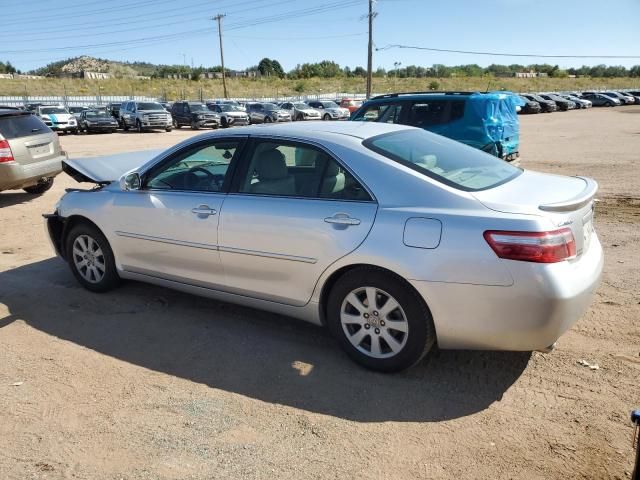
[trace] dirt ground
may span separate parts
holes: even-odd
[[[640,106],[522,116],[522,167],[561,174],[594,176],[601,185],[595,223],[607,256],[603,281],[588,312],[560,341],[552,354],[436,351],[417,367],[399,375],[384,375],[365,371],[350,362],[324,330],[286,318],[137,283],[128,283],[118,290],[101,296],[81,289],[65,264],[51,254],[40,214],[50,212],[65,189],[77,184],[62,173],[51,190],[39,198],[19,192],[0,192],[0,478],[5,479],[441,479],[508,479],[629,478],[632,467],[630,409],[640,406]],[[62,144],[74,157],[169,146],[194,133],[184,129],[167,133],[62,136]],[[596,371],[577,363],[581,359],[600,366]]]

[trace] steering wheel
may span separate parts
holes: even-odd
[[[195,173],[197,172],[201,172],[205,174],[207,178],[206,179],[208,185],[215,185],[219,189],[223,180],[223,176],[214,174],[202,167],[197,166],[190,169],[187,175],[186,180],[187,188],[192,189],[200,186],[202,180],[200,176]]]

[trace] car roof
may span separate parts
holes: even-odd
[[[375,136],[398,131],[416,129],[403,125],[372,122],[346,121],[344,122],[297,122],[277,124],[266,124],[245,126],[231,134],[238,135],[246,135],[288,137],[311,141],[318,140],[335,141],[337,136],[342,136],[364,140]],[[202,135],[216,137],[225,135],[226,130],[209,132]]]
[[[0,107],[0,116],[15,116],[28,115],[32,115],[32,113],[28,111],[16,109],[8,108],[4,108]]]

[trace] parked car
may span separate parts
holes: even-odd
[[[41,103],[28,103],[24,105],[25,109],[26,110],[35,114],[36,111],[39,106],[44,105]]]
[[[83,111],[87,110],[87,107],[79,106],[72,106],[67,109],[75,118],[77,123],[79,121],[80,115]]]
[[[536,114],[541,112],[542,110],[540,103],[534,100],[531,100],[523,96],[519,96],[525,104],[521,108],[520,113],[529,114]]]
[[[552,100],[548,100],[536,94],[532,94],[528,93],[529,94],[522,94],[521,96],[528,100],[535,101],[539,103],[543,113],[549,113],[557,111],[558,107],[556,103]]]
[[[558,107],[559,111],[566,111],[577,108],[575,102],[563,98],[558,95],[554,94],[540,94],[541,97],[547,100],[554,101]]]
[[[331,101],[312,101],[314,100],[306,102],[309,106],[316,109],[320,111],[323,120],[327,121],[330,120],[348,120],[350,116],[350,112],[348,109],[339,107],[335,102]]]
[[[220,126],[220,116],[212,111],[204,104],[197,102],[178,101],[172,104],[171,115],[173,119],[173,128],[180,128],[183,126],[190,126],[194,131],[204,127],[217,128]]]
[[[63,133],[78,133],[77,122],[75,118],[67,109],[62,106],[50,105],[41,105],[36,108],[35,113],[51,130]]]
[[[298,122],[288,125],[246,128],[242,134],[224,129],[193,137],[159,154],[146,152],[65,161],[65,169],[74,179],[99,184],[97,189],[68,191],[46,219],[50,238],[80,284],[92,292],[107,292],[124,279],[132,279],[264,309],[327,326],[350,357],[367,368],[389,372],[407,368],[419,361],[436,343],[442,349],[550,350],[556,341],[588,308],[603,269],[603,251],[593,227],[593,199],[598,187],[592,179],[554,175],[522,170],[473,148],[417,128],[379,123],[345,122],[341,124]]]
[[[382,95],[369,100],[351,116],[351,121],[365,121],[411,125],[454,139],[509,161],[515,160],[519,155],[519,124],[516,111],[516,105],[524,103],[519,97],[508,92],[494,93],[461,92],[421,93],[413,92]]]
[[[640,91],[626,91],[622,93],[624,93],[626,94],[634,97],[635,101],[636,104],[640,104]]]
[[[123,129],[127,131],[131,128],[135,128],[139,133],[152,129],[164,129],[169,133],[173,127],[173,123],[171,115],[158,102],[149,102],[127,101],[120,106],[120,123]]]
[[[342,98],[338,104],[341,108],[345,108],[349,110],[350,114],[356,111],[362,106],[363,102],[362,100],[358,100],[347,98]]]
[[[54,177],[62,171],[61,162],[66,156],[61,150],[58,136],[38,117],[26,111],[10,109],[0,109],[0,191],[14,189],[22,189],[31,194],[41,194],[50,189],[53,184]]]
[[[620,99],[610,97],[605,95],[601,93],[583,93],[582,98],[591,101],[593,106],[597,107],[602,106],[612,107],[621,105]]]
[[[625,100],[627,105],[628,104],[633,104],[637,103],[635,97],[632,95],[626,92],[618,91],[614,91],[611,93],[614,93],[620,96],[620,98]]]
[[[171,112],[173,104],[172,104],[168,102],[159,102],[162,106],[167,112]]]
[[[246,106],[250,124],[262,123],[291,122],[292,120],[291,115],[285,110],[273,103],[250,103]]]
[[[592,103],[589,100],[577,97],[573,95],[561,93],[557,95],[565,99],[573,102],[576,104],[576,108],[584,109],[592,107]]]
[[[319,111],[311,107],[307,104],[303,102],[285,102],[280,105],[282,109],[287,111],[291,116],[292,120],[298,121],[309,120],[321,120],[321,115]]]
[[[590,94],[597,93],[613,99],[618,100],[620,106],[621,105],[625,105],[633,102],[625,95],[620,94],[616,92],[608,91],[602,91],[600,92],[586,92],[584,93]]]
[[[80,113],[80,117],[78,121],[78,127],[80,132],[92,133],[93,132],[104,132],[111,133],[115,132],[118,126],[118,123],[106,109],[87,109]]]
[[[121,126],[120,111],[121,103],[115,102],[113,102],[106,105],[106,109],[109,114],[114,117],[120,126]]]
[[[241,126],[249,124],[249,117],[244,108],[233,104],[226,104],[208,103],[207,108],[220,116],[220,124],[224,129],[232,126]]]

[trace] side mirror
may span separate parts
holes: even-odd
[[[122,176],[120,179],[120,186],[121,190],[125,191],[140,190],[142,183],[139,173],[135,172],[131,172]]]

